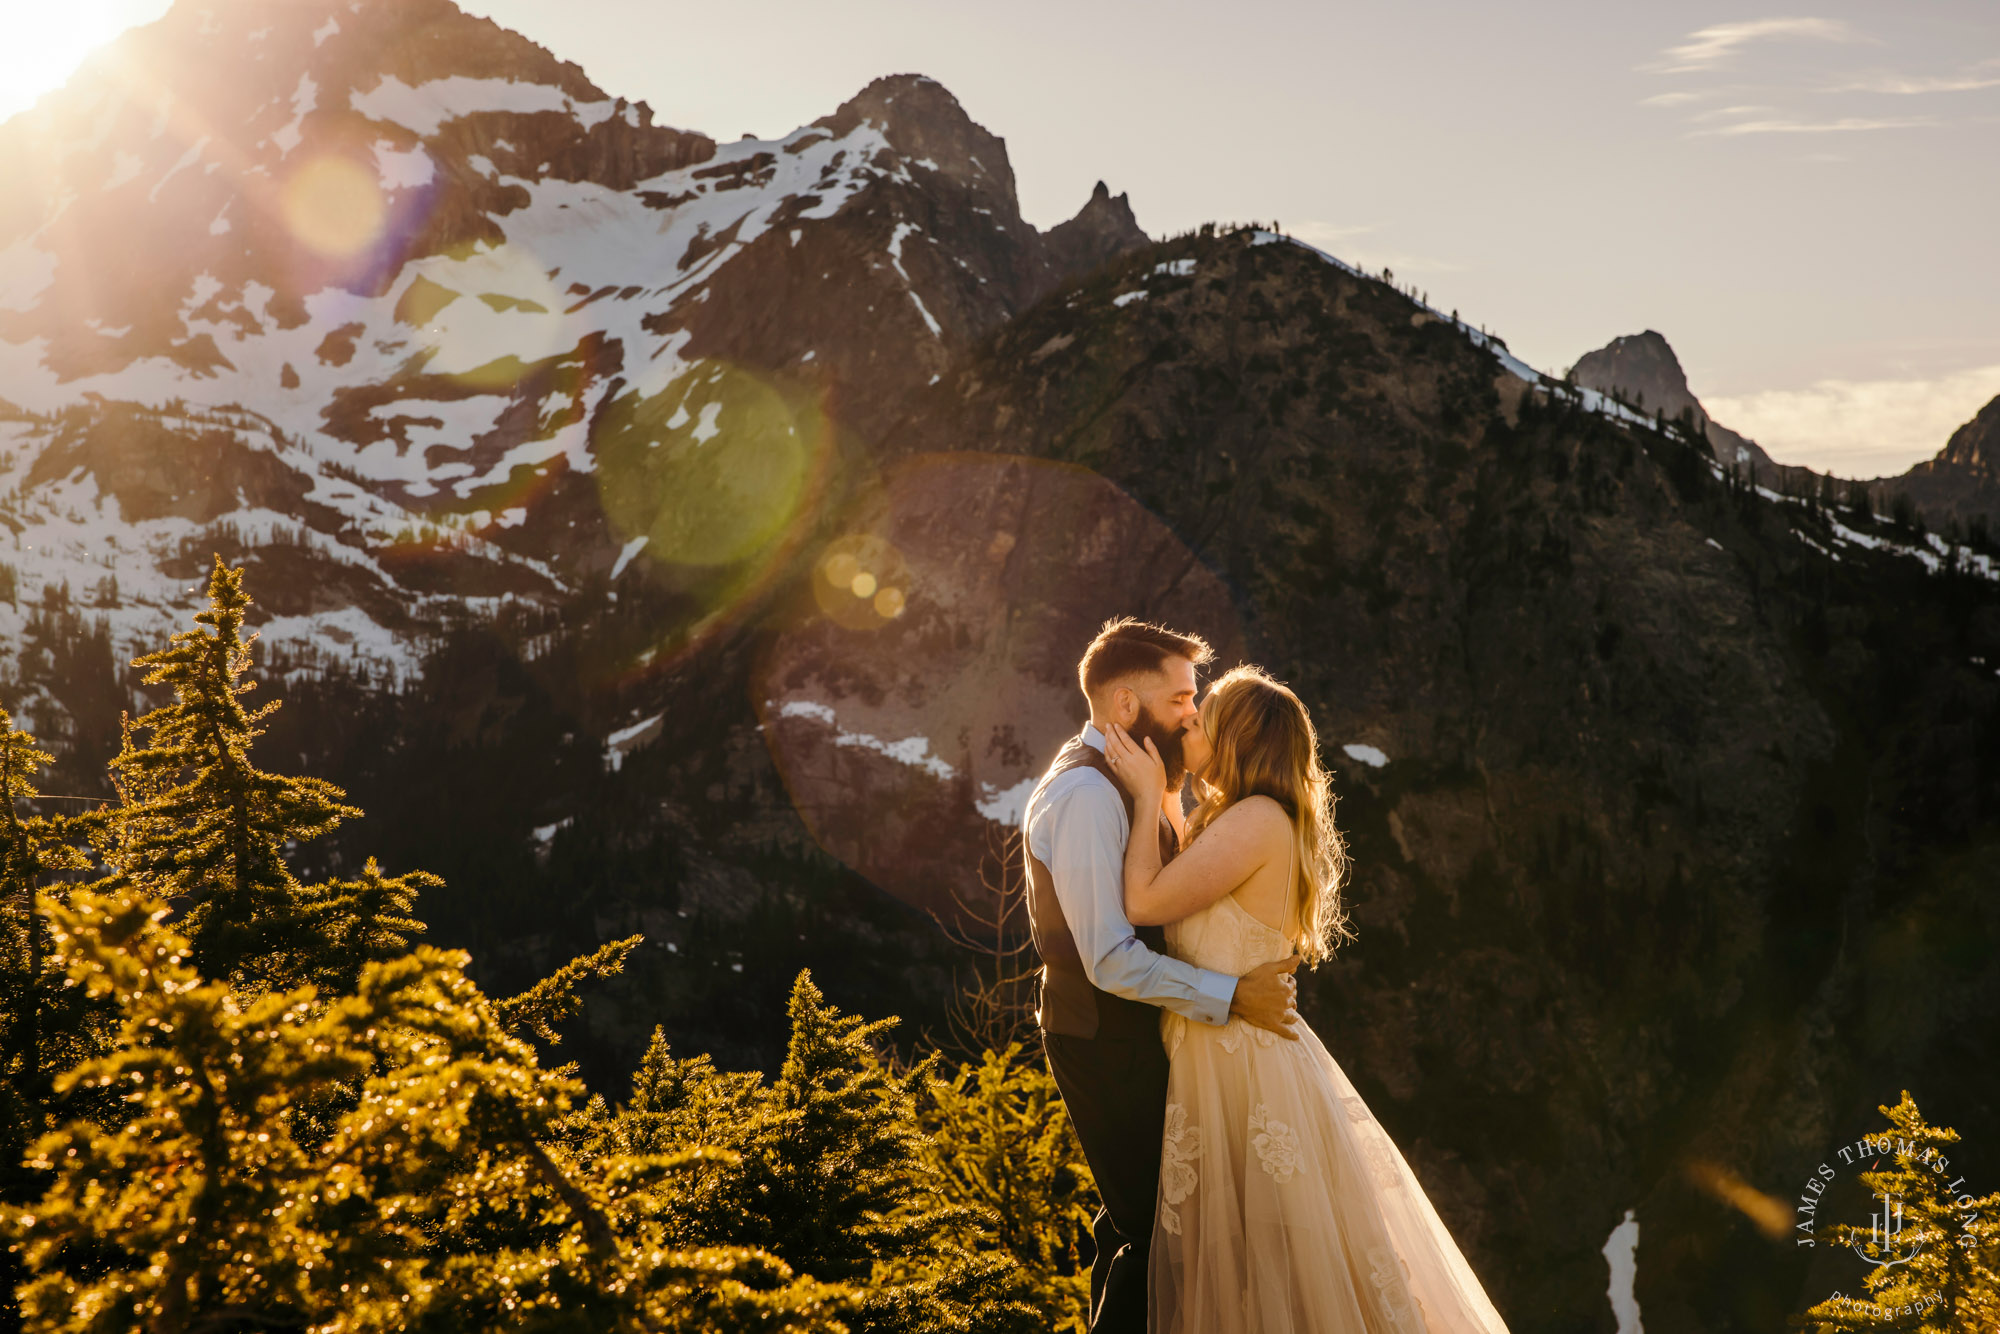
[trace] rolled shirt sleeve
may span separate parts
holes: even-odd
[[[1227,1022],[1237,979],[1153,951],[1138,939],[1123,909],[1123,855],[1129,827],[1122,800],[1101,773],[1080,768],[1071,781],[1046,794],[1041,808],[1028,811],[1028,847],[1048,866],[1056,895],[1090,983],[1106,992],[1168,1009],[1194,1021],[1218,1026]]]

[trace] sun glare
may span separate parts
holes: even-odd
[[[0,121],[32,106],[41,96],[64,83],[89,54],[131,26],[155,20],[167,11],[171,0],[68,0],[64,3],[49,3],[45,0],[0,0]]]
[[[386,215],[386,205],[375,178],[357,164],[343,157],[325,156],[308,162],[287,181],[282,196],[283,213],[295,237],[313,250],[327,258],[344,259],[357,255],[379,238]]]

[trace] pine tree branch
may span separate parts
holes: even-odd
[[[581,984],[620,973],[627,957],[645,938],[641,934],[608,943],[588,955],[578,957],[525,992],[493,1003],[496,1016],[504,1027],[516,1036],[534,1035],[551,1044],[561,1041],[554,1027],[568,1019],[582,1007],[576,991]]]

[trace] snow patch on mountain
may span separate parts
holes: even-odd
[[[292,120],[272,134],[269,141],[279,149],[281,155],[289,155],[303,139],[303,123],[306,116],[316,108],[318,85],[310,74],[301,74],[291,99],[293,112]]]
[[[833,729],[832,744],[838,747],[866,749],[908,766],[919,769],[940,780],[948,780],[956,776],[957,770],[943,759],[930,753],[931,743],[925,736],[912,736],[894,741],[885,741],[871,734],[849,731],[841,727],[831,707],[814,701],[794,700],[784,702],[777,713],[780,718],[810,718]]]
[[[888,251],[893,265],[904,282],[909,295],[922,319],[935,337],[942,337],[942,328],[923,302],[902,262],[902,243],[907,235],[921,230],[915,223],[902,222],[897,225],[889,244]]]
[[[1343,751],[1351,758],[1371,767],[1378,768],[1385,767],[1390,760],[1385,752],[1375,746],[1363,743],[1351,743],[1343,746]]]
[[[428,184],[435,178],[435,166],[428,154],[420,147],[404,151],[385,141],[377,141],[373,146],[378,175],[386,189],[393,190],[420,187]]]
[[[507,79],[451,76],[411,86],[393,75],[383,77],[371,90],[350,93],[349,107],[370,120],[398,125],[424,139],[434,137],[446,122],[484,113],[534,114],[547,112],[578,115],[587,126],[609,117],[613,104],[609,99],[596,103],[576,103],[559,88]]]

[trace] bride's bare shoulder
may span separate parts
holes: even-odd
[[[1283,839],[1289,836],[1291,821],[1281,804],[1271,797],[1259,794],[1245,797],[1233,803],[1218,815],[1213,823],[1219,825],[1227,821],[1246,834],[1259,839]]]

